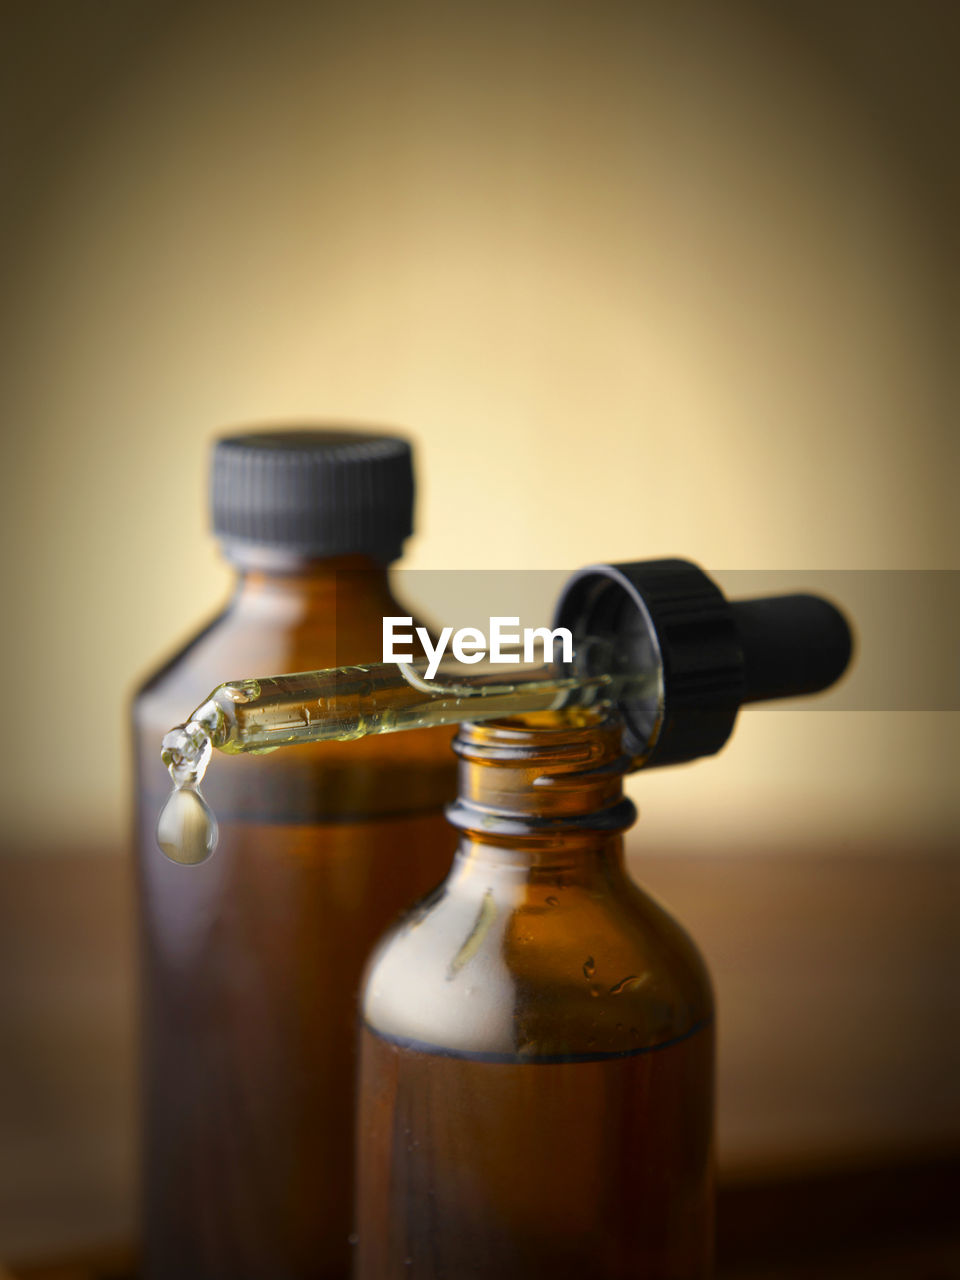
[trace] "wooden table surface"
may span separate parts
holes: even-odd
[[[915,1280],[958,1280],[960,1273],[960,1153],[888,1166],[853,1168],[762,1181],[722,1183],[718,1197],[717,1280]],[[89,1250],[73,1257],[0,1271],[1,1280],[137,1280],[136,1250],[128,1246]]]
[[[948,1227],[960,1203],[952,1154],[960,1153],[960,1049],[957,987],[960,860],[949,850],[780,850],[751,854],[644,849],[639,841],[630,852],[634,875],[682,919],[706,953],[717,986],[720,1038],[718,1101],[721,1275],[732,1277],[869,1276],[920,1280],[960,1276],[956,1242]],[[131,1251],[99,1254],[100,1242],[132,1240],[135,1234],[135,1028],[134,929],[130,864],[117,853],[0,857],[0,1256],[16,1274],[67,1280],[131,1275]],[[78,1258],[78,1263],[37,1270],[49,1258]],[[948,1213],[941,1188],[953,1188]]]

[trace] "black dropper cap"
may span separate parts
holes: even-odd
[[[730,602],[712,580],[692,562],[674,559],[588,567],[567,582],[555,611],[554,624],[572,630],[575,650],[589,637],[608,641],[597,660],[612,674],[650,672],[649,687],[629,690],[619,703],[625,724],[625,749],[647,766],[681,763],[718,752],[730,736],[741,704],[816,693],[832,685],[845,671],[852,653],[851,631],[842,614],[831,603],[814,595],[796,595]]]
[[[402,437],[337,428],[262,430],[228,436],[215,442],[211,482],[212,525],[215,533],[226,545],[251,546],[317,557],[363,553],[386,564],[398,558],[412,527],[414,487],[411,445]]]

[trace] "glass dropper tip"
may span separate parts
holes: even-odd
[[[175,786],[159,814],[156,831],[157,844],[167,857],[181,865],[196,865],[206,860],[213,852],[218,841],[218,825],[215,817],[200,791],[200,784],[212,757],[213,744],[207,725],[196,718],[169,731],[163,738],[161,756]]]

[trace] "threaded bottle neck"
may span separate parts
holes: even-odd
[[[458,800],[446,810],[449,821],[476,841],[496,842],[524,837],[619,833],[631,826],[637,816],[633,803],[623,795],[623,778],[631,765],[621,746],[622,728],[618,720],[595,718],[581,713],[547,713],[462,726],[453,746],[460,759]]]

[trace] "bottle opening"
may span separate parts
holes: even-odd
[[[574,708],[461,726],[452,748],[461,760],[459,799],[446,810],[451,823],[479,840],[574,829],[603,832],[623,831],[633,823],[637,814],[631,801],[623,796],[622,779],[632,769],[632,760],[623,750],[623,723],[617,716],[590,709]]]

